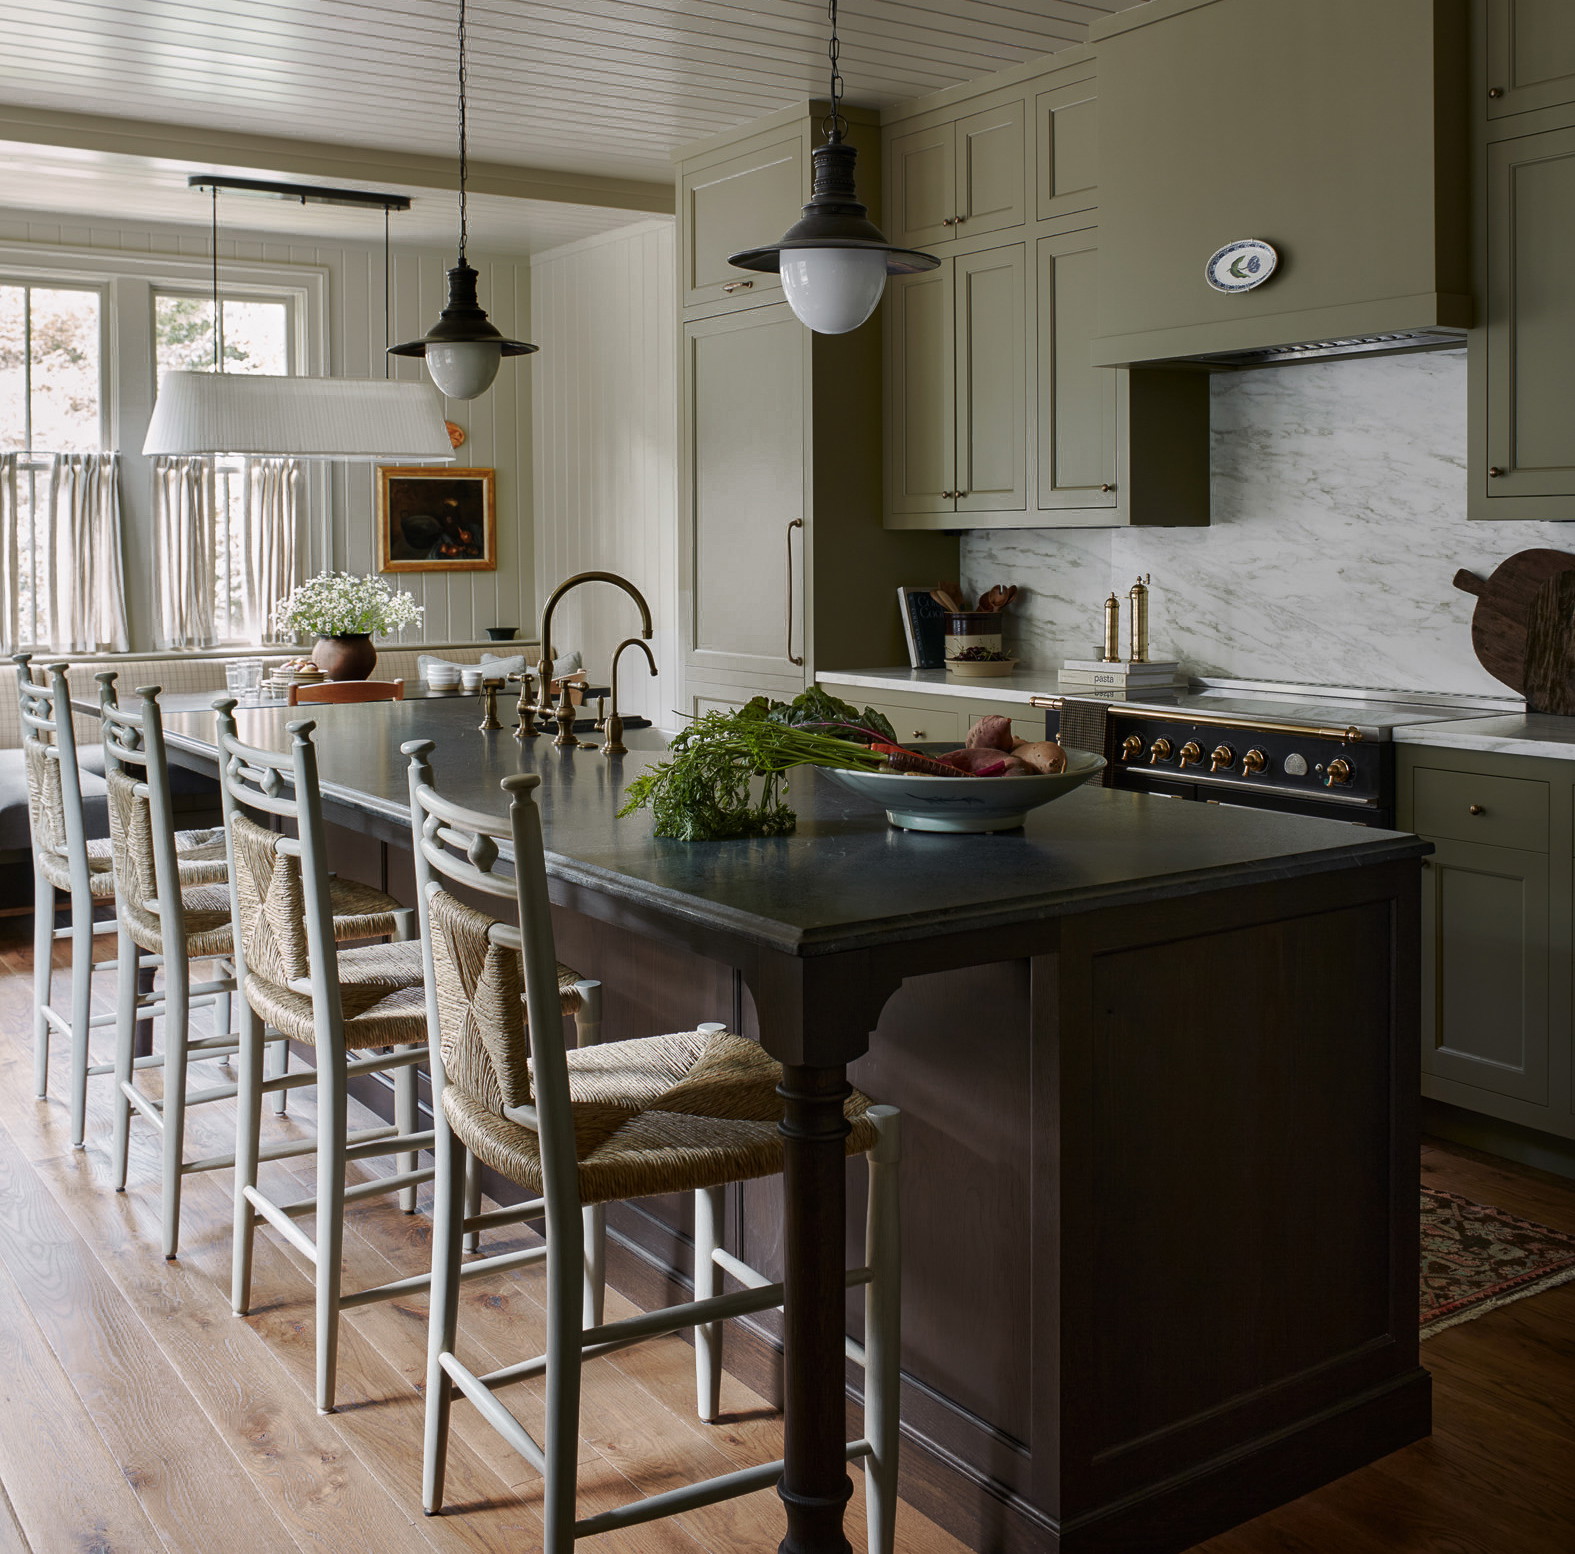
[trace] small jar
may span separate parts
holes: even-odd
[[[949,613],[945,616],[945,659],[954,660],[967,648],[981,648],[991,653],[1000,653],[1003,649],[1002,617],[1000,612],[977,612]]]

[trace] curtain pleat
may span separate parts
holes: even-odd
[[[20,576],[22,535],[20,529],[19,508],[18,455],[14,453],[0,454],[0,644],[8,654],[25,646],[20,618]]]
[[[260,643],[276,637],[272,622],[274,609],[299,582],[298,542],[301,518],[302,467],[299,460],[284,458],[256,458],[247,460],[244,513],[245,535],[244,553],[247,559],[244,612],[249,640]]]
[[[48,584],[54,608],[54,647],[70,651],[128,651],[129,645],[126,619],[118,481],[119,456],[115,453],[54,454],[50,486],[50,548]]]
[[[210,458],[158,456],[154,460],[153,520],[156,563],[154,579],[160,644],[165,647],[209,647],[216,643],[214,608],[216,549],[213,473]]]

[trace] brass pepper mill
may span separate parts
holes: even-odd
[[[1149,650],[1149,614],[1150,574],[1144,574],[1137,579],[1128,595],[1131,609],[1129,662],[1139,664],[1148,662]]]
[[[629,638],[620,643],[614,652],[611,671],[611,709],[606,720],[605,739],[600,749],[601,755],[609,757],[627,753],[627,748],[622,742],[623,722],[618,710],[618,671],[620,658],[626,648],[637,647],[646,655],[653,678],[658,672],[653,654],[645,641],[639,638]]]
[[[528,670],[508,676],[521,685],[516,708],[518,722],[513,734],[515,738],[522,741],[539,737],[540,732],[535,726],[536,709],[532,701],[533,691],[533,678]]]
[[[1120,602],[1113,590],[1104,604],[1105,625],[1103,661],[1109,663],[1120,663]]]
[[[505,681],[500,678],[487,678],[482,681],[482,690],[484,698],[484,718],[477,728],[483,732],[500,730],[502,725],[497,715],[497,700],[499,691],[503,688]]]

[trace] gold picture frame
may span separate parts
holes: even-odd
[[[378,571],[387,573],[497,570],[495,494],[495,470],[488,468],[416,467],[378,467],[377,508]]]

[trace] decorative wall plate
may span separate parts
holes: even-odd
[[[1268,243],[1254,238],[1234,241],[1222,247],[1211,256],[1205,267],[1205,276],[1209,285],[1218,291],[1230,293],[1251,290],[1266,281],[1275,271],[1278,261],[1277,251]]]

